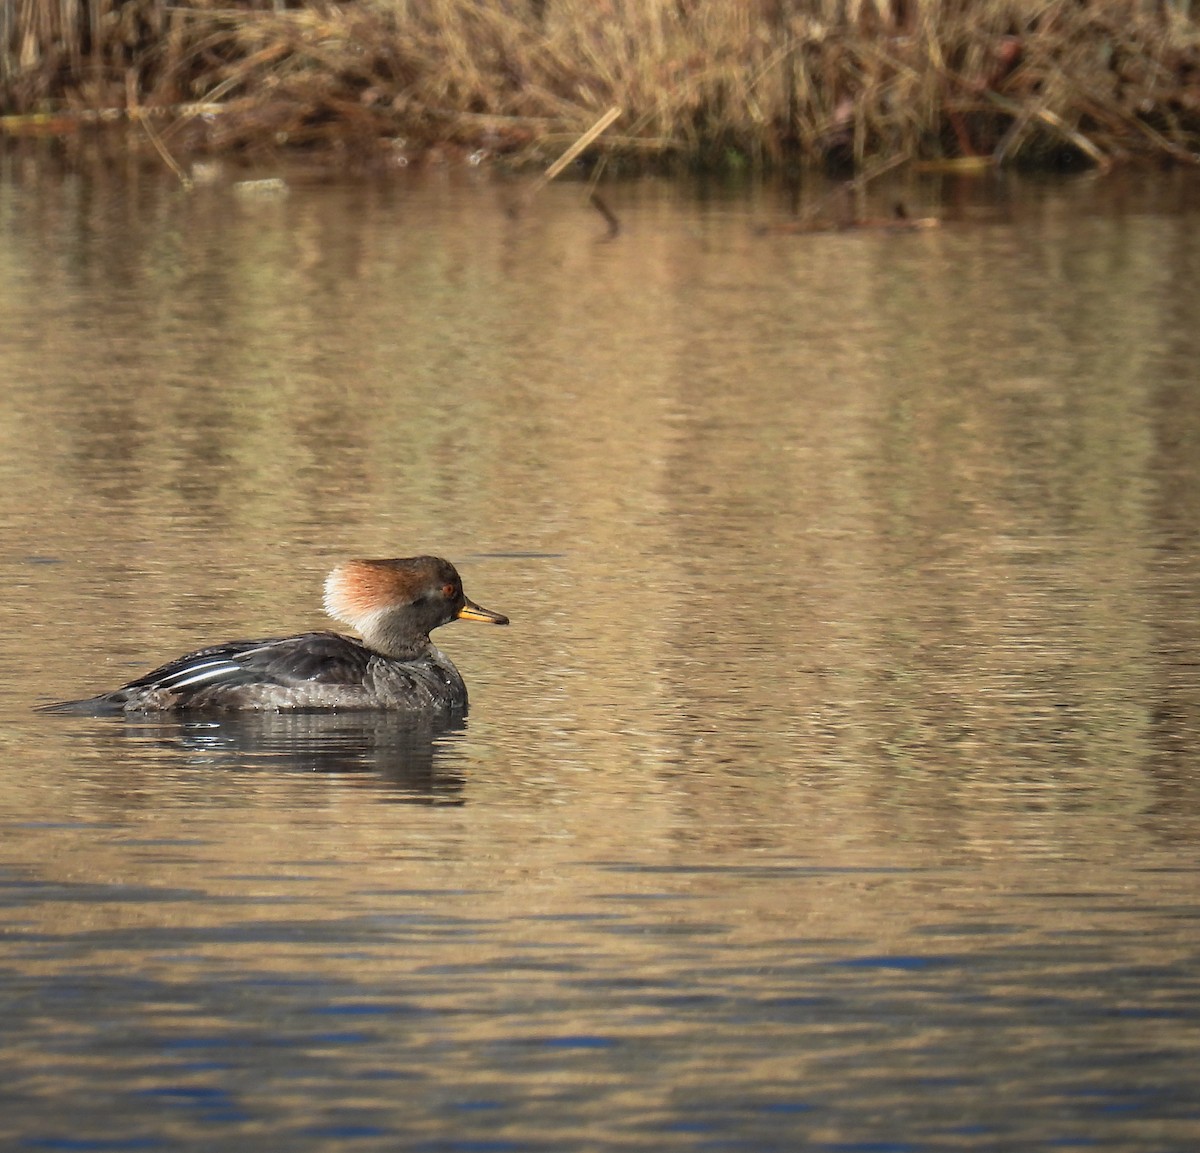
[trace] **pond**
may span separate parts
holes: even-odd
[[[0,164],[0,560],[8,593],[0,604],[0,1014],[0,1141],[12,1149],[434,1150],[1193,1150],[1200,1139],[1200,324],[1200,183],[1191,175],[901,181],[893,193],[941,228],[792,234],[787,189],[646,180],[603,187],[621,230],[611,237],[580,182],[545,187],[467,167],[336,178],[296,167],[283,187],[238,182],[273,173],[217,169],[190,194],[138,163],[72,166],[22,154]],[[112,688],[174,655],[217,641],[320,629],[323,575],[341,559],[421,554],[453,559],[472,598],[512,618],[508,630],[458,622],[436,634],[472,692],[467,721],[441,729],[370,715],[91,719],[35,713],[37,704]]]

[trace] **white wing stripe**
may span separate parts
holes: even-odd
[[[161,683],[169,684],[176,678],[186,677],[209,668],[226,667],[231,663],[227,657],[216,657],[200,661],[196,661],[183,666],[170,675],[164,678]]]
[[[160,687],[172,689],[179,689],[215,680],[219,680],[232,673],[242,673],[243,667],[234,662],[226,660],[206,662],[198,665],[189,666],[170,677],[163,680]]]

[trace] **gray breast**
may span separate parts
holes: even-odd
[[[416,661],[399,662],[380,658],[370,661],[366,679],[370,689],[383,707],[426,711],[431,710],[460,713],[466,711],[468,699],[465,683],[453,663],[435,648],[431,655]]]

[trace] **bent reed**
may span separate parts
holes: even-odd
[[[0,0],[0,127],[9,132],[70,132],[94,120],[132,118],[171,138],[171,149],[219,151],[260,147],[332,145],[359,155],[413,156],[449,146],[526,163],[554,155],[614,105],[624,113],[593,147],[626,158],[678,158],[702,166],[824,163],[852,169],[909,161],[1046,164],[1078,159],[1103,166],[1129,157],[1165,157],[1193,164],[1200,149],[1200,31],[1188,0],[580,0],[362,0],[340,3],[257,0],[234,5],[218,0]]]

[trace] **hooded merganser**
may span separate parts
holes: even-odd
[[[507,625],[509,620],[466,599],[455,566],[437,557],[421,556],[415,558],[349,561],[334,569],[325,582],[324,603],[327,614],[359,631],[362,641],[333,632],[312,632],[284,638],[230,642],[186,654],[115,690],[89,699],[46,705],[46,710],[96,713],[117,712],[317,710],[401,710],[413,713],[465,714],[468,692],[456,667],[430,640],[429,632],[458,618]]]

